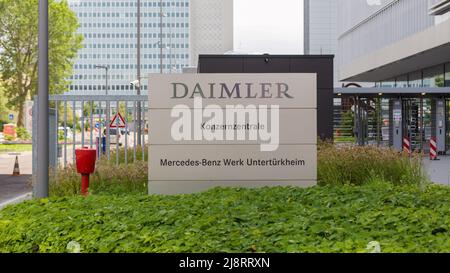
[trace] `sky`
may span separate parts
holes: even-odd
[[[245,53],[293,54],[299,54],[303,53],[303,0],[234,0],[234,20],[235,28],[234,45],[235,51]]]

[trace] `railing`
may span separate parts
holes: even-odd
[[[75,149],[85,147],[97,149],[98,159],[107,160],[116,164],[123,163],[127,164],[139,160],[145,160],[145,146],[148,142],[148,115],[148,96],[130,96],[98,95],[92,96],[52,95],[49,99],[51,108],[50,115],[50,167],[66,167],[75,163]],[[33,145],[33,172],[34,174],[39,146]],[[33,143],[35,143],[38,129],[36,123],[33,123]],[[139,110],[141,114],[141,121],[137,120]],[[36,117],[37,111],[33,110],[33,116]],[[110,155],[115,152],[115,159]],[[121,153],[125,158],[120,158]],[[142,127],[139,131],[139,123]]]

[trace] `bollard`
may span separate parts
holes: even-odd
[[[403,151],[409,155],[410,157],[412,154],[411,147],[411,143],[409,137],[404,137],[403,140]]]
[[[89,182],[89,176],[95,171],[96,153],[96,149],[90,149],[86,147],[81,148],[83,149],[78,149],[75,151],[76,157],[77,172],[82,175],[81,186],[81,194],[85,196],[89,195],[88,194]]]
[[[430,140],[430,160],[438,161],[439,160],[438,157],[437,145],[437,141],[436,137],[432,137]]]

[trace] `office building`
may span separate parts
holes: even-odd
[[[107,66],[109,70],[109,94],[136,94],[136,90],[130,83],[137,80],[137,0],[70,0],[69,5],[78,17],[80,26],[78,31],[84,36],[83,48],[78,52],[78,57],[74,66],[74,71],[69,88],[69,94],[85,95],[96,94],[105,94],[105,84],[106,73],[105,69],[94,68],[96,65]],[[161,68],[160,62],[162,57],[163,62],[162,69],[164,73],[173,73],[180,72],[182,68],[188,66],[190,57],[189,46],[190,41],[189,32],[190,27],[189,0],[177,0],[163,1],[163,23],[161,27],[160,22],[161,17],[159,0],[141,0],[141,75],[146,76],[150,73],[159,73]],[[163,54],[160,54],[160,43],[161,31]],[[147,90],[147,84],[143,81],[142,90]]]
[[[304,0],[304,54],[309,55],[337,55],[337,15],[338,5],[336,0]],[[338,73],[337,65],[335,68],[334,72],[335,78],[334,86],[340,86],[339,82],[337,81]]]
[[[347,90],[338,90],[339,95],[349,95],[356,99],[356,109],[364,108],[364,111],[355,110],[364,124],[360,124],[365,130],[359,131],[360,136],[385,140],[391,145],[401,149],[402,145],[409,144],[412,150],[426,151],[430,146],[429,141],[434,138],[437,142],[438,152],[443,153],[450,151],[450,0],[351,0],[339,0],[338,24],[339,26],[338,53],[339,80],[355,82],[373,82],[378,88]],[[369,120],[376,121],[371,125],[366,125]],[[382,137],[380,129],[386,130]],[[366,143],[362,139],[360,143]]]
[[[233,10],[233,0],[191,0],[190,11],[190,65],[195,68],[198,64],[198,56],[201,54],[223,54],[233,50],[234,38],[233,25],[234,27]]]

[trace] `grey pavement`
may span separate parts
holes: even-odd
[[[424,159],[424,163],[425,169],[427,172],[431,181],[438,184],[446,185],[450,186],[450,156],[441,156],[437,157],[441,160],[433,161],[432,161],[428,159]]]
[[[32,192],[32,188],[30,183],[31,175],[22,175],[16,177],[9,175],[0,174],[0,204],[8,201],[18,197],[19,196]]]

